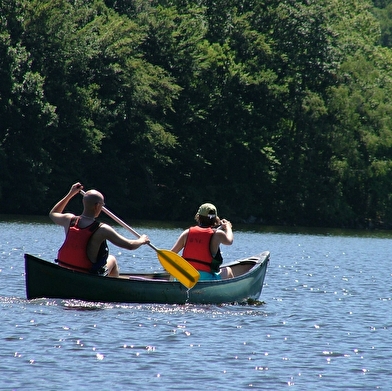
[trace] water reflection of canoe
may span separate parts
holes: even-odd
[[[165,272],[128,274],[121,274],[119,278],[102,277],[71,270],[61,267],[56,264],[41,259],[25,253],[26,291],[28,299],[43,298],[76,299],[97,302],[150,303],[182,304],[187,303],[214,304],[240,302],[258,299],[261,293],[270,256],[268,250],[260,254],[224,264],[231,267],[235,277],[231,279],[216,281],[199,281],[190,291],[180,283],[170,279],[170,275]]]

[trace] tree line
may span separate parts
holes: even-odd
[[[103,192],[111,209],[124,217],[163,220],[190,220],[201,202],[209,201],[216,204],[220,213],[231,220],[272,224],[350,227],[375,226],[389,227],[392,222],[392,38],[392,6],[389,1],[341,0],[202,0],[194,1],[172,0],[0,0],[0,214],[45,214],[76,180]]]

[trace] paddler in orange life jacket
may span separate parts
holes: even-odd
[[[195,216],[197,225],[186,230],[181,234],[171,250],[177,253],[183,249],[182,256],[200,272],[200,280],[216,280],[233,277],[232,269],[228,267],[224,268],[220,271],[219,267],[223,260],[220,254],[219,248],[220,244],[229,245],[233,244],[233,239],[232,224],[225,219],[219,220],[216,207],[210,203],[205,203],[200,206]]]
[[[72,269],[95,274],[114,277],[119,277],[119,268],[115,257],[109,254],[106,240],[119,247],[130,250],[134,250],[145,244],[149,244],[149,239],[145,234],[136,240],[130,240],[117,233],[109,224],[99,223],[96,219],[99,215],[104,205],[104,198],[102,194],[95,190],[90,190],[85,193],[83,197],[83,212],[79,217],[71,213],[63,213],[66,206],[71,199],[84,188],[79,182],[73,185],[67,195],[62,198],[52,209],[49,214],[50,217],[53,222],[64,227],[66,237],[64,242],[58,253],[56,261],[61,266]]]

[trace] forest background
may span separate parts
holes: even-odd
[[[77,181],[103,192],[109,209],[125,218],[164,220],[191,220],[201,202],[210,201],[217,205],[219,214],[232,220],[262,224],[344,227],[392,227],[392,1],[338,0],[201,0],[197,1],[123,0],[0,0],[0,214],[45,214]]]

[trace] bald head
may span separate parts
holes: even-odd
[[[88,212],[94,211],[95,206],[98,204],[104,205],[104,199],[103,195],[99,192],[95,190],[89,190],[84,194],[83,199],[83,203],[85,211],[90,211]]]

